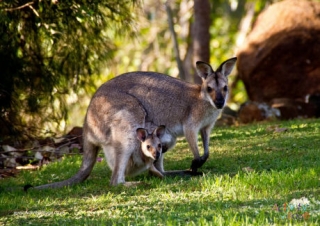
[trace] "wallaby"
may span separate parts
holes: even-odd
[[[139,174],[148,169],[150,173],[160,178],[164,178],[163,174],[156,169],[153,163],[162,155],[162,146],[160,140],[165,133],[165,126],[160,126],[156,128],[150,134],[147,129],[143,128],[137,128],[136,133],[137,140],[141,141],[140,147],[131,153],[127,153],[130,155],[128,161],[126,165],[121,165],[118,167],[123,167],[124,172],[126,176],[134,176]],[[37,189],[54,188],[71,185],[78,182],[75,180],[71,181],[67,180],[65,181],[59,182],[33,187]],[[115,163],[113,162],[116,158],[117,152],[110,152],[105,150],[105,156],[108,164],[111,170],[114,171]],[[128,182],[128,186],[137,183],[135,182]]]
[[[71,178],[64,181],[43,186],[50,187],[62,187],[83,181],[90,175],[95,163],[99,148],[102,147],[106,156],[110,155],[108,162],[112,170],[111,185],[125,183],[125,168],[132,153],[139,148],[135,132],[137,128],[144,128],[147,121],[155,125],[165,125],[167,133],[161,139],[163,153],[174,146],[177,137],[184,135],[194,156],[191,166],[192,172],[196,172],[206,161],[209,156],[209,135],[226,102],[228,95],[228,76],[231,72],[236,62],[236,58],[232,58],[222,63],[215,72],[209,64],[200,61],[196,62],[196,70],[202,81],[201,85],[193,84],[162,74],[154,72],[131,72],[120,75],[103,84],[97,91],[93,97],[88,108],[83,128],[83,161],[78,173]],[[163,154],[155,164],[158,171],[166,176],[163,166]],[[200,131],[204,152],[201,157],[197,144],[197,138]]]
[[[160,178],[164,178],[163,174],[156,169],[153,163],[162,155],[162,145],[160,140],[165,132],[165,126],[160,126],[151,133],[148,133],[148,130],[144,128],[138,128],[136,131],[138,140],[142,141],[141,142],[141,146],[137,151],[133,152],[127,164],[125,175],[132,176],[139,174],[148,169],[154,175]]]

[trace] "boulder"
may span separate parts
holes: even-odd
[[[320,117],[320,106],[319,97],[317,96],[311,96],[311,98],[301,99],[278,98],[273,99],[270,103],[270,106],[274,109],[278,109],[280,113],[279,119],[285,120],[290,119],[299,118],[303,118]]]
[[[261,103],[252,101],[247,101],[246,103],[242,104],[239,110],[238,117],[239,122],[242,123],[246,123],[257,122],[266,120],[270,120],[278,118],[281,116],[280,111],[277,109],[272,107],[265,103]]]
[[[251,32],[248,36],[245,44],[238,51],[238,59],[237,64],[239,76],[243,81],[247,91],[248,96],[251,101],[264,102],[270,104],[273,99],[281,98],[285,98],[294,100],[299,99],[304,99],[308,96],[320,94],[320,2],[304,0],[285,0],[274,4],[270,6],[263,12],[258,17]]]

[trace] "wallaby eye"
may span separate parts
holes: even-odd
[[[158,148],[161,149],[162,147],[162,145],[160,144],[158,144]]]
[[[207,89],[208,94],[209,93],[212,92],[213,89],[212,88],[208,86]]]
[[[223,89],[226,93],[228,90],[228,86],[224,86]]]
[[[150,145],[147,145],[147,149],[149,150],[151,148]]]

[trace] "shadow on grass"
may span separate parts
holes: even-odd
[[[129,224],[140,219],[142,223],[141,215],[151,221],[153,216],[158,216],[155,220],[161,223],[178,220],[182,224],[202,218],[210,222],[215,217],[233,215],[240,219],[250,218],[250,223],[254,218],[263,217],[273,220],[280,216],[272,211],[272,207],[275,203],[280,205],[297,197],[313,195],[319,197],[320,193],[318,176],[320,172],[319,160],[320,152],[320,137],[316,129],[308,127],[289,129],[288,132],[278,133],[267,132],[258,126],[231,130],[218,129],[211,138],[210,145],[210,155],[208,160],[199,170],[209,177],[230,177],[254,174],[255,178],[244,182],[249,188],[258,191],[262,186],[265,191],[268,186],[275,190],[277,186],[281,186],[281,178],[272,178],[277,182],[273,184],[261,183],[261,177],[265,174],[271,174],[277,172],[288,175],[296,170],[301,171],[291,176],[291,184],[287,185],[289,190],[283,198],[257,199],[248,201],[208,200],[202,199],[198,201],[176,200],[162,207],[157,203],[148,203],[147,207],[136,207],[151,209],[144,213],[132,209],[138,219],[123,214],[119,217],[114,217],[104,214],[109,208],[113,208],[127,211],[129,207],[124,204],[115,204],[111,202],[104,203],[104,208],[94,209],[88,209],[84,217],[77,213],[77,205],[87,205],[83,197],[104,196],[104,195],[119,196],[123,193],[128,197],[137,195],[137,189],[148,197],[161,186],[173,193],[178,193],[183,189],[188,189],[189,184],[195,183],[191,177],[180,177],[166,178],[162,181],[152,178],[145,174],[129,179],[131,180],[147,182],[138,188],[112,187],[109,184],[111,173],[105,164],[97,164],[88,180],[71,188],[24,193],[21,191],[5,192],[10,198],[23,200],[25,196],[31,200],[42,201],[39,197],[48,198],[53,200],[74,199],[74,204],[53,203],[47,208],[57,210],[57,214],[53,213],[53,216],[44,214],[40,220],[36,213],[32,216],[32,212],[45,211],[43,206],[34,205],[30,208],[25,204],[15,204],[8,209],[0,209],[0,216],[13,215],[17,212],[23,212],[30,211],[30,215],[23,219],[18,217],[14,223],[46,223],[51,225],[65,224],[69,222],[83,224],[87,222],[109,224]],[[193,157],[185,141],[179,141],[176,147],[165,155],[165,170],[184,170],[189,168]],[[314,170],[314,177],[311,173],[306,179],[302,173]],[[34,173],[26,180],[31,180],[39,175]],[[248,173],[242,169],[246,168],[252,171]],[[79,167],[80,163],[78,160],[75,172]],[[199,177],[199,182],[206,177]],[[16,185],[24,182],[15,181]],[[67,163],[63,167],[70,167]],[[62,167],[58,164],[54,167]],[[190,216],[184,215],[189,212]],[[49,177],[51,173],[44,176]],[[67,176],[60,179],[67,179]]]
[[[129,203],[116,203],[100,201],[99,206],[105,205],[103,208],[88,208],[85,213],[77,212],[77,208],[75,208],[70,204],[54,204],[50,206],[50,209],[55,211],[46,210],[41,206],[24,211],[15,210],[7,212],[7,214],[16,216],[20,214],[27,216],[22,218],[16,218],[12,223],[21,225],[28,224],[38,225],[43,224],[55,225],[64,224],[89,224],[118,225],[127,224],[144,225],[147,223],[150,225],[159,224],[165,224],[172,221],[176,224],[197,223],[201,220],[203,222],[214,222],[223,219],[229,219],[223,223],[239,222],[249,224],[264,223],[268,222],[271,223],[302,222],[306,223],[311,222],[316,222],[320,219],[315,216],[311,216],[311,218],[305,221],[298,219],[287,219],[287,212],[281,212],[274,209],[275,205],[280,206],[288,202],[293,198],[318,194],[320,194],[320,188],[310,190],[304,190],[297,192],[293,192],[282,198],[260,199],[254,199],[249,201],[229,200],[214,200],[209,198],[190,201],[185,199],[181,200],[179,199],[166,203],[164,202],[160,205],[152,201],[148,203],[148,208],[138,201],[134,206]],[[77,199],[76,205],[86,205],[85,200]],[[4,213],[2,210],[0,216]]]
[[[206,172],[210,171],[219,174],[231,173],[231,175],[245,167],[249,167],[257,171],[273,170],[278,171],[300,167],[309,168],[313,168],[319,166],[318,158],[320,155],[320,136],[315,134],[310,134],[304,137],[294,136],[291,134],[280,134],[282,135],[267,134],[262,142],[260,139],[244,141],[246,140],[234,141],[235,145],[229,143],[224,146],[222,140],[216,141],[212,139],[210,143],[210,155],[208,161],[198,170],[202,170]],[[192,154],[185,151],[177,158],[169,158],[171,157],[169,153],[165,157],[166,170],[189,169],[192,159]],[[170,150],[173,152],[177,150]]]

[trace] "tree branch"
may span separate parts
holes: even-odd
[[[10,11],[19,10],[23,8],[31,6],[31,5],[35,3],[33,2],[29,2],[21,6],[13,8],[7,8],[3,10],[5,11]]]
[[[168,17],[168,21],[170,32],[171,32],[174,46],[175,56],[179,71],[179,75],[182,80],[185,80],[185,74],[183,64],[181,60],[180,55],[179,47],[175,30],[174,29],[174,25],[172,17],[172,12],[169,4],[167,0],[164,5],[165,5],[166,10]]]
[[[34,12],[37,17],[39,17],[39,16],[38,12],[34,9],[32,5],[27,6]]]

